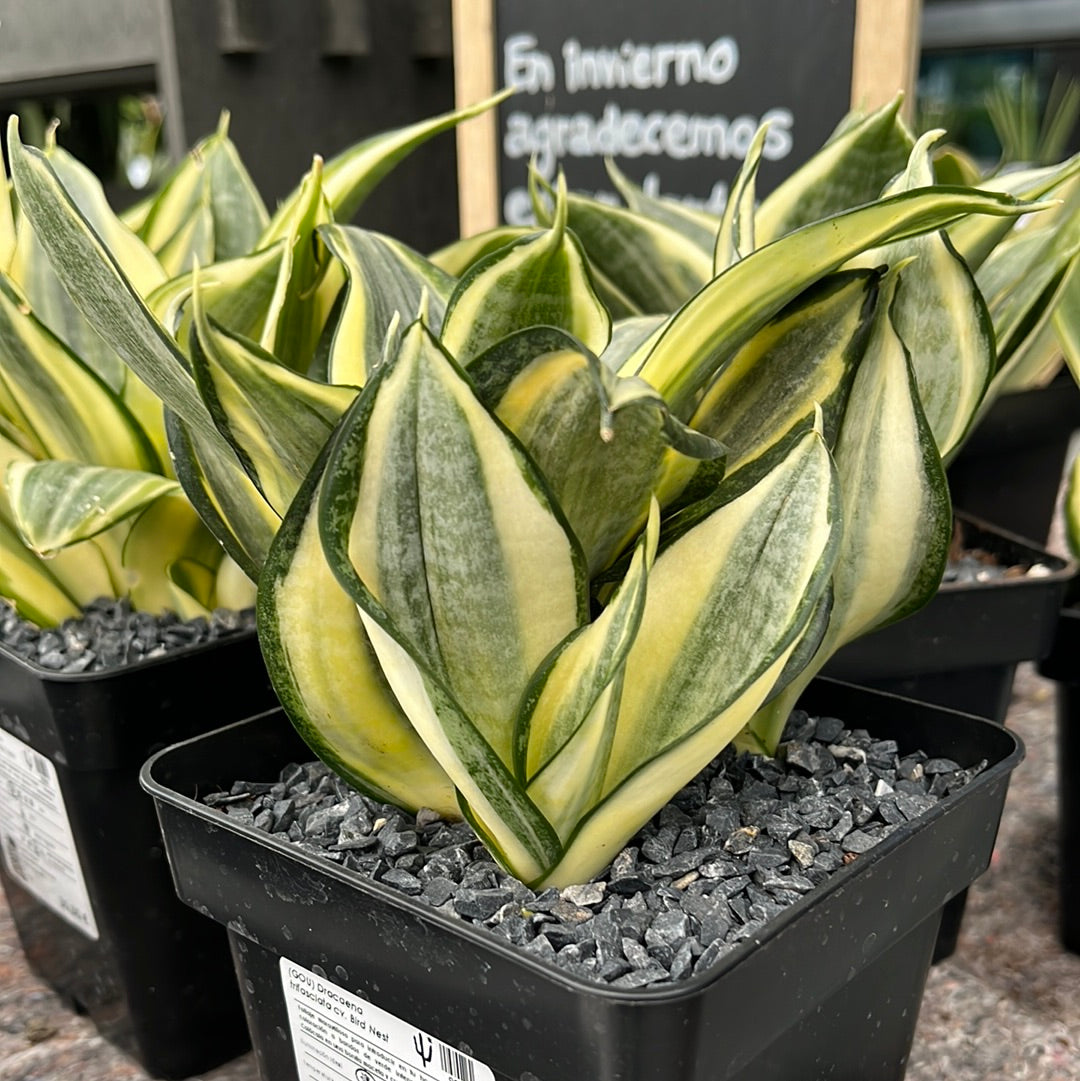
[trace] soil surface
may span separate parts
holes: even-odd
[[[1029,756],[1014,774],[992,867],[972,888],[957,953],[931,971],[906,1081],[1077,1081],[1080,1072],[1080,956],[1065,953],[1057,940],[1056,843],[1056,789],[1052,686],[1026,665],[1019,668],[1008,723],[1026,743]],[[72,1014],[27,968],[5,905],[0,904],[0,1081],[48,1081],[71,1078],[83,1081],[149,1081],[145,1071],[100,1038],[89,1020]],[[250,1054],[199,1076],[204,1081],[258,1081],[254,1058]]]

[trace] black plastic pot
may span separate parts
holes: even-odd
[[[1062,943],[1071,952],[1080,954],[1080,868],[1077,857],[1080,852],[1080,606],[1061,610],[1051,654],[1038,666],[1042,675],[1057,682],[1056,690],[1058,758],[1059,847],[1060,857],[1058,863],[1060,903],[1059,923]]]
[[[245,632],[121,668],[79,675],[52,673],[0,649],[0,819],[3,848],[0,873],[29,966],[77,1010],[88,1014],[104,1036],[141,1062],[150,1075],[167,1078],[184,1078],[242,1053],[248,1042],[224,933],[176,900],[152,804],[139,788],[139,767],[156,749],[275,704],[254,632]]]
[[[944,583],[927,606],[905,619],[843,646],[824,668],[826,675],[978,716],[1003,725],[1008,711],[1017,663],[1045,657],[1051,647],[1057,615],[1076,568],[1072,563],[1050,554],[1014,534],[958,510],[956,517],[962,528],[965,548],[980,548],[996,556],[1002,565],[1042,565],[1050,572],[1041,577],[1024,576],[979,583]],[[935,963],[951,956],[957,947],[967,895],[963,891],[946,906],[934,955]]]
[[[1080,428],[1080,390],[1070,374],[1064,372],[1046,387],[1006,394],[997,399],[948,469],[948,479],[954,506],[1043,545],[1048,537],[1069,442],[1073,431]]]
[[[1076,565],[1035,546],[1021,537],[965,513],[957,512],[965,547],[987,550],[1004,565],[1043,565],[1046,575],[996,579],[977,583],[944,583],[930,602],[915,614],[844,646],[826,665],[825,674],[1004,723],[1017,662],[1044,658],[1052,646],[1055,622]]]
[[[822,679],[803,697],[807,709],[834,714],[879,736],[969,765],[985,758],[991,765],[967,787],[904,827],[791,907],[709,970],[672,987],[633,991],[591,984],[399,893],[235,821],[192,798],[238,778],[273,778],[288,761],[307,760],[311,754],[274,712],[165,750],[144,766],[142,783],[155,798],[179,895],[228,929],[262,1081],[291,1081],[324,1074],[297,1071],[297,1054],[335,1066],[344,1077],[382,1077],[365,1057],[393,1051],[416,1067],[421,1054],[448,1067],[431,1077],[478,1081],[722,1081],[814,1081],[819,1078],[899,1081],[903,1075],[943,904],[986,868],[1010,776],[1023,754],[1015,736],[985,721]]]

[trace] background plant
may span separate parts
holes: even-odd
[[[0,213],[0,591],[23,617],[46,627],[80,614],[83,606],[99,596],[127,596],[136,608],[156,613],[169,608],[188,618],[219,606],[241,608],[253,604],[253,590],[200,520],[171,472],[161,403],[99,336],[68,298],[5,179]],[[198,228],[200,207],[215,207],[235,219],[267,215],[228,139],[224,123],[220,131],[197,146],[175,175],[169,189],[184,185],[199,192],[199,205],[178,205],[170,189],[145,205],[148,216],[159,222],[170,220],[170,235],[154,252],[112,214],[97,178],[55,143],[53,128],[48,133],[44,155],[126,273],[132,288],[148,293],[167,280],[166,263],[190,266],[196,253],[195,238],[205,235],[212,245],[215,235]]]
[[[251,490],[251,481],[211,425],[192,432],[180,418],[163,413],[161,402],[66,293],[13,194],[0,205],[0,330],[5,354],[0,381],[0,590],[25,618],[44,625],[56,624],[99,595],[129,595],[136,607],[154,612],[169,608],[189,617],[217,606],[250,607],[259,554],[275,530],[279,515]],[[94,177],[49,137],[44,154],[58,183],[80,212],[136,297],[178,322],[179,340],[187,344],[182,313],[196,265],[214,268],[204,279],[209,309],[287,355],[310,353],[343,277],[315,241],[314,227],[335,211],[351,215],[373,185],[418,142],[455,121],[443,118],[398,134],[391,140],[368,140],[342,153],[324,170],[320,163],[271,219],[229,137],[225,113],[217,131],[197,145],[156,194],[117,218]],[[240,506],[236,538],[226,530],[228,556],[196,513],[173,472],[175,447],[185,450],[174,462],[205,517]],[[197,480],[205,471],[215,478],[217,493],[210,498]],[[171,449],[165,427],[176,430]]]

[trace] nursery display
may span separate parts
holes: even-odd
[[[934,185],[931,150],[938,132],[912,140],[893,106],[848,120],[816,158],[755,208],[754,174],[764,135],[755,140],[714,235],[700,218],[643,202],[620,211],[531,178],[539,229],[465,242],[429,260],[392,239],[335,221],[337,169],[319,161],[267,228],[271,246],[249,257],[193,268],[147,304],[65,191],[46,157],[8,134],[15,191],[73,302],[170,410],[169,443],[184,490],[236,563],[257,579],[259,637],[276,693],[293,725],[327,766],[366,795],[418,815],[465,820],[503,871],[536,893],[586,885],[729,744],[775,756],[790,715],[830,656],[846,643],[915,611],[938,590],[953,524],[942,458],[962,441],[994,375],[996,332],[974,277],[942,229],[969,226],[969,244],[996,242],[1013,218],[1056,209],[1040,199],[1076,167],[1041,175],[1016,194]],[[949,850],[966,872],[928,883],[908,921],[874,912],[900,936],[886,952],[918,996],[942,904],[985,864],[1016,745],[1009,734],[937,710],[921,725],[911,704],[873,704],[843,695],[854,728],[882,720],[876,737],[969,768],[991,761],[995,800],[977,809],[975,837],[949,834]],[[308,867],[297,880],[264,890],[302,901],[330,895]],[[910,1030],[892,1038],[872,1076],[901,1077]],[[856,873],[833,890],[837,934],[861,896]],[[433,993],[443,999],[463,958],[454,951],[428,974]],[[229,913],[239,967],[261,932]],[[401,947],[397,917],[374,913],[409,972],[420,950]],[[424,1006],[393,993],[391,1003],[422,1030]],[[381,981],[336,972],[379,1005]],[[941,822],[967,820],[960,792],[942,804]],[[789,966],[747,941],[743,963]],[[754,1062],[765,1042],[732,1056],[727,1076]],[[863,939],[863,959],[874,959],[881,930],[874,922]],[[508,1073],[554,1076],[548,1066],[522,1061]],[[277,857],[259,853],[251,862],[265,876]],[[792,938],[809,947],[814,935],[792,922]],[[240,742],[254,765],[256,737],[247,731]],[[1031,297],[1002,318],[1030,315]],[[859,753],[835,770],[858,774]],[[326,1003],[338,992],[307,982]],[[859,970],[838,972],[826,995]],[[507,1000],[505,982],[482,997]]]

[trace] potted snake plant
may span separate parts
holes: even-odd
[[[181,896],[229,926],[264,1076],[294,1079],[321,1065],[379,1077],[394,1057],[459,1078],[588,1076],[599,1078],[796,1076],[810,1054],[868,1077],[901,1077],[942,903],[984,866],[1018,744],[1002,729],[857,691],[808,684],[840,644],[917,607],[938,588],[952,519],[942,465],[894,312],[910,263],[840,269],[864,252],[979,214],[1010,217],[1039,205],[976,190],[916,186],[807,223],[757,247],[752,242],[752,166],[718,230],[720,259],[703,284],[663,325],[613,320],[611,292],[573,222],[574,202],[561,184],[552,194],[549,225],[490,249],[458,276],[385,237],[324,221],[302,254],[348,282],[319,324],[310,287],[293,310],[305,336],[255,337],[230,305],[230,272],[196,270],[160,315],[137,295],[48,166],[10,135],[15,186],[72,298],[172,411],[171,445],[185,489],[225,545],[257,565],[259,637],[284,714],[334,774],[287,767],[306,795],[267,775],[254,808],[228,778],[284,766],[299,748],[278,711],[164,752],[147,766]],[[597,987],[579,946],[572,970],[531,953],[393,889],[417,864],[417,830],[433,828],[451,838],[445,859],[476,843],[489,853],[475,877],[504,874],[506,927],[563,922],[560,955],[613,874],[611,924],[630,928],[649,907],[628,840],[651,820],[683,822],[696,837],[701,808],[673,802],[733,742],[776,753],[796,700],[817,712],[847,711],[853,727],[878,726],[870,754],[886,757],[900,791],[950,756],[958,768],[990,765],[926,816],[891,835],[770,923],[722,941],[667,941],[691,978]],[[761,825],[738,824],[677,879],[703,905],[718,904],[717,882],[751,876],[703,868],[726,849],[762,872],[776,847]],[[778,403],[768,362],[744,372],[739,359],[781,339],[791,394]],[[876,1019],[874,1048],[835,1039],[854,1009]],[[395,864],[368,878],[342,864],[345,852],[376,848]],[[294,219],[316,223],[326,176],[316,163]],[[811,358],[790,346],[798,326],[823,347]],[[703,935],[703,910],[663,921]],[[721,411],[709,391],[729,373],[738,377]],[[811,867],[820,840],[787,835]],[[263,831],[290,818],[299,847]],[[215,810],[191,798],[225,781]],[[322,844],[317,829],[349,817],[349,827]],[[671,869],[657,885],[670,901],[680,892]],[[624,965],[650,947],[619,941]],[[643,245],[639,257],[664,275],[668,265]],[[927,740],[935,766],[908,759]],[[750,1023],[768,993],[770,1023]],[[912,996],[905,1008],[889,1006],[902,984]]]
[[[224,934],[177,901],[163,853],[156,819],[138,784],[138,768],[152,750],[276,704],[254,632],[254,589],[239,546],[226,550],[202,520],[177,479],[162,402],[68,297],[17,194],[8,192],[6,176],[0,196],[0,593],[5,601],[0,649],[0,756],[6,781],[0,801],[1,876],[26,955],[35,971],[157,1077],[187,1077],[237,1054],[248,1042]],[[166,307],[197,265],[249,274],[237,305],[268,334],[310,334],[297,323],[293,298],[305,273],[302,226],[270,218],[237,153],[223,118],[218,130],[195,147],[157,194],[119,218],[108,205],[96,178],[50,138],[42,153],[58,183],[88,221],[136,296]],[[452,116],[417,126],[393,141],[366,141],[328,164],[324,213],[350,214],[375,183],[412,147],[456,122]]]

